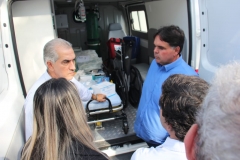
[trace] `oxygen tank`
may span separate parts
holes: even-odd
[[[95,10],[92,10],[88,12],[86,16],[87,20],[86,22],[87,32],[87,41],[88,49],[94,49],[98,55],[100,57],[101,57],[100,50],[100,39],[98,27],[98,15],[93,11]]]
[[[87,19],[86,23],[87,29],[87,38],[90,40],[99,39],[98,23],[97,16],[93,11],[90,11],[87,15]]]

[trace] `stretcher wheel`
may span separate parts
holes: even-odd
[[[122,127],[125,134],[127,134],[129,129],[128,123],[126,122],[127,121],[123,122],[123,127]]]

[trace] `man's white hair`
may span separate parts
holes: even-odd
[[[208,93],[205,98],[202,108],[201,108],[197,117],[197,122],[199,126],[198,134],[198,138],[196,140],[197,149],[196,154],[196,158],[200,160],[229,160],[236,160],[240,158],[240,63],[234,61],[233,63],[220,67],[216,74]]]
[[[47,62],[49,61],[56,62],[58,58],[58,53],[56,51],[56,47],[60,46],[64,48],[72,48],[72,44],[67,41],[63,39],[60,38],[56,38],[52,40],[45,44],[47,45],[44,46],[43,53],[43,57],[45,65],[47,66]]]

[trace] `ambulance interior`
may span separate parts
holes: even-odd
[[[231,61],[240,59],[239,48],[240,31],[239,33],[240,24],[237,20],[240,13],[239,6],[239,1],[233,0],[219,2],[219,0],[145,0],[84,0],[84,7],[87,9],[97,6],[99,13],[98,28],[100,36],[101,46],[101,58],[106,58],[107,52],[108,27],[110,23],[119,23],[126,35],[136,36],[140,38],[140,51],[135,63],[148,66],[153,58],[153,46],[152,33],[161,26],[173,24],[177,25],[184,30],[186,39],[185,50],[182,54],[185,61],[195,69],[199,69],[199,76],[210,82],[216,70],[221,64],[225,64]],[[75,0],[36,0],[0,0],[1,32],[1,37],[0,41],[1,45],[0,64],[1,77],[0,90],[0,115],[1,119],[0,124],[0,140],[1,144],[0,153],[0,159],[19,159],[21,154],[21,150],[25,142],[24,134],[24,108],[23,106],[26,95],[32,85],[41,75],[47,69],[43,62],[42,49],[46,42],[54,38],[59,37],[67,40],[71,42],[75,50],[87,50],[87,32],[86,22],[74,22],[72,13],[75,9]],[[133,15],[140,15],[144,13],[146,21],[147,30],[136,26],[138,17]],[[57,25],[56,18],[63,15],[63,22]],[[130,139],[122,138],[122,142],[130,141],[134,136],[134,133],[129,135]],[[108,146],[111,141],[105,141]],[[134,118],[128,120],[134,122]],[[201,53],[201,62],[200,59],[200,51]]]

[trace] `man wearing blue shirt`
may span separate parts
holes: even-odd
[[[160,28],[154,36],[154,46],[155,44],[154,53],[155,58],[152,62],[150,67],[146,78],[144,82],[142,93],[140,101],[134,126],[135,131],[137,136],[141,138],[151,147],[151,146],[155,147],[162,144],[165,140],[168,135],[167,131],[164,129],[159,120],[160,114],[159,98],[161,94],[161,88],[163,83],[170,75],[174,74],[197,75],[197,73],[182,59],[181,52],[183,47],[184,41],[185,36],[183,31],[177,26],[170,25]]]

